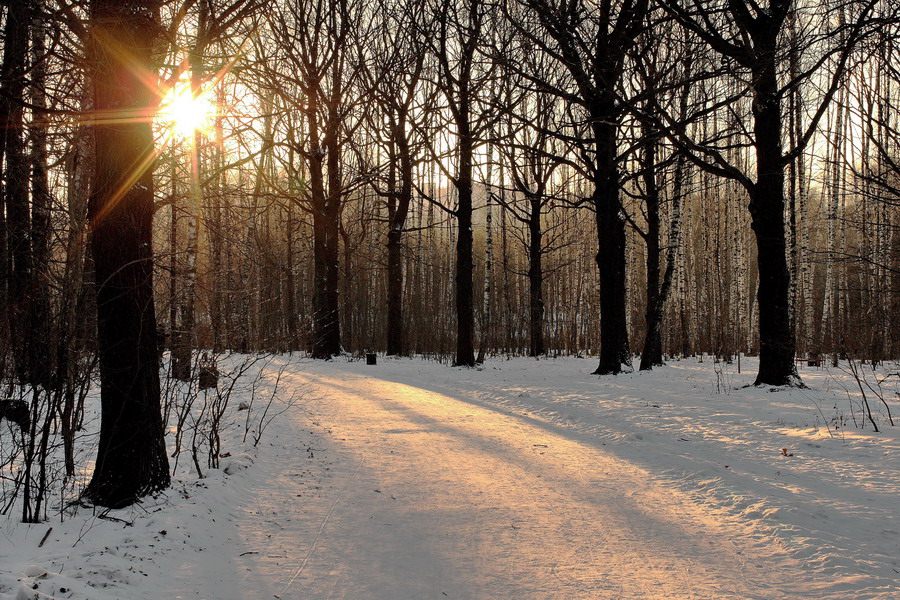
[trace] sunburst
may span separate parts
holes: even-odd
[[[213,131],[216,113],[216,106],[209,89],[202,86],[198,90],[193,89],[190,80],[182,78],[178,81],[162,96],[156,118],[157,124],[170,136],[176,139],[192,139],[195,133],[207,135]]]

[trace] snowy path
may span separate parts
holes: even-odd
[[[846,401],[853,383],[841,374],[807,369],[802,375],[813,390],[779,391],[740,387],[752,380],[753,364],[740,375],[731,367],[690,359],[647,373],[598,378],[589,374],[591,362],[576,359],[491,361],[481,369],[458,369],[420,360],[381,360],[375,368],[341,359],[326,363],[276,356],[264,371],[269,387],[283,366],[280,390],[300,401],[272,422],[255,451],[240,442],[247,413],[232,406],[223,449],[234,455],[197,481],[185,456],[172,490],[102,520],[83,509],[65,521],[24,526],[8,519],[0,528],[0,598],[130,599],[442,600],[622,599],[626,598],[889,599],[900,597],[900,426],[877,433],[851,426],[860,409]]]
[[[605,452],[601,441],[558,428],[540,419],[487,408],[461,395],[454,396],[351,372],[344,367],[287,374],[285,384],[307,387],[315,398],[316,420],[330,432],[329,444],[311,451],[322,454],[332,466],[323,489],[309,500],[309,483],[290,476],[306,455],[305,448],[286,448],[282,471],[255,502],[248,521],[235,523],[245,547],[266,547],[249,572],[283,573],[267,590],[283,598],[674,598],[777,597],[808,580],[798,565],[747,525],[700,505],[646,471]],[[256,514],[284,514],[292,504],[298,511],[311,510],[299,529],[286,522],[276,534],[260,526]]]

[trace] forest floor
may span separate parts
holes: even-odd
[[[590,375],[592,359],[491,359],[480,369],[459,369],[416,359],[380,359],[376,367],[340,359],[327,363],[279,357],[269,363],[270,377],[286,364],[279,386],[300,400],[271,422],[257,449],[240,445],[241,426],[231,427],[223,440],[224,464],[201,480],[184,473],[170,490],[135,507],[98,516],[89,509],[39,525],[0,522],[0,593],[15,598],[324,598],[391,600],[443,598],[896,598],[900,590],[900,425],[891,427],[876,400],[871,403],[882,433],[863,425],[856,382],[842,369],[802,369],[806,391],[743,387],[753,381],[755,362],[745,359],[741,375],[734,366],[687,359],[653,371],[602,378]]]

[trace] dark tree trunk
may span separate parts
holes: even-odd
[[[648,356],[646,364],[643,354],[641,361],[640,370],[649,370],[654,366],[663,365],[662,350],[662,325],[664,308],[670,292],[675,272],[677,257],[681,241],[682,213],[682,206],[686,163],[686,159],[684,155],[677,156],[672,188],[672,212],[669,227],[669,236],[665,270],[655,301],[655,311],[651,314],[648,310],[647,337],[645,341],[645,348],[650,348],[650,352],[645,352]],[[657,201],[656,239],[659,240],[659,233],[658,203]],[[683,351],[687,344],[687,332],[683,331]],[[659,250],[659,241],[655,245],[657,253]],[[659,266],[657,259],[656,268],[658,272]],[[681,308],[683,320],[683,304]]]
[[[220,155],[217,167],[220,172],[217,177],[220,183],[211,198],[210,217],[208,221],[208,233],[211,252],[211,268],[212,276],[210,296],[210,321],[212,332],[213,351],[217,353],[225,350],[227,337],[224,325],[223,289],[226,285],[228,275],[224,267],[223,254],[223,229],[222,206],[225,187],[222,183],[224,179],[224,171],[223,161]],[[221,131],[216,134],[221,140]]]
[[[387,238],[388,280],[387,355],[401,355],[404,351],[403,309],[402,304],[403,277],[402,235],[412,198],[413,182],[413,165],[410,147],[406,132],[406,119],[401,116],[392,133],[397,148],[400,170],[400,188],[396,193],[390,200],[389,230]]]
[[[455,300],[457,313],[457,342],[455,366],[475,366],[474,341],[473,272],[472,189],[473,151],[474,142],[468,128],[468,123],[461,123],[459,138],[459,168],[457,181],[458,201],[456,212],[458,231],[456,254]],[[468,103],[463,101],[464,108],[462,114],[468,115]]]
[[[297,349],[297,342],[299,335],[299,321],[297,312],[296,291],[295,260],[295,232],[296,222],[293,205],[289,203],[286,210],[286,244],[285,253],[286,257],[285,270],[285,302],[287,341],[286,348],[290,351]]]
[[[51,198],[48,174],[46,93],[47,61],[45,36],[47,31],[43,11],[43,2],[35,0],[32,10],[32,56],[31,99],[32,105],[31,156],[32,210],[31,243],[33,259],[33,268],[29,294],[29,322],[28,367],[30,380],[34,383],[47,385],[54,370],[50,341],[51,333],[49,276],[50,248],[50,220]]]
[[[177,224],[178,220],[177,209],[177,164],[174,154],[171,159],[170,167],[171,187],[169,200],[170,204],[169,234],[168,239],[169,249],[168,264],[169,270],[168,274],[169,280],[168,298],[169,302],[168,309],[169,330],[168,345],[171,355],[172,367],[174,371],[177,358],[175,349],[177,338],[178,292],[177,288],[178,280]]]
[[[301,333],[300,309],[298,305],[298,297],[296,263],[297,232],[300,231],[300,222],[295,216],[294,210],[295,198],[299,191],[297,184],[300,180],[300,173],[297,168],[297,164],[295,155],[297,146],[294,119],[288,119],[288,159],[290,183],[289,188],[291,198],[288,205],[287,218],[287,259],[286,263],[288,292],[287,299],[288,313],[289,350],[300,350],[299,342]]]
[[[222,352],[226,346],[227,335],[224,326],[223,289],[226,283],[228,275],[224,267],[223,254],[223,240],[222,197],[224,193],[224,186],[220,186],[216,193],[211,200],[211,215],[209,233],[211,252],[212,288],[210,302],[210,321],[212,330],[213,346],[213,351],[217,353]],[[218,169],[222,169],[221,163]]]
[[[89,65],[94,86],[94,109],[100,117],[95,127],[95,171],[89,210],[92,227],[91,248],[94,259],[97,290],[98,346],[101,384],[101,429],[94,472],[84,496],[100,506],[123,507],[148,494],[166,488],[170,481],[160,408],[159,362],[156,345],[156,325],[153,297],[152,232],[153,198],[152,157],[154,152],[151,125],[143,116],[155,107],[154,94],[144,81],[154,72],[152,50],[159,31],[158,0],[93,0],[90,8],[91,32],[88,48]],[[124,112],[136,117],[126,122],[103,123],[103,114],[120,115]]]
[[[598,238],[598,252],[596,256],[600,279],[600,333],[601,341],[600,362],[594,374],[616,374],[621,373],[623,365],[630,365],[630,360],[626,321],[626,285],[625,268],[626,232],[619,196],[619,177],[616,156],[616,128],[613,109],[594,111],[594,130],[596,154],[593,200]]]
[[[545,351],[544,340],[544,312],[543,289],[541,206],[541,196],[534,195],[529,198],[530,208],[528,224],[529,230],[529,267],[528,271],[529,289],[529,328],[530,340],[529,355],[533,357],[543,355]]]
[[[326,226],[324,176],[324,154],[320,151],[319,128],[317,120],[318,104],[318,97],[313,93],[308,96],[307,115],[309,123],[310,149],[309,163],[311,200],[313,221],[313,251],[314,273],[313,308],[313,337],[311,347],[312,357],[326,359],[332,357],[324,338],[325,334],[324,313],[327,309],[325,295],[327,272],[325,249]],[[336,255],[332,260],[336,263]]]
[[[654,132],[645,127],[643,134],[644,157],[643,174],[647,221],[647,231],[644,237],[647,251],[646,264],[646,330],[639,370],[650,370],[653,366],[662,364],[661,324],[663,299],[660,293],[660,201],[659,190],[656,180],[656,141],[653,136]]]
[[[340,175],[339,152],[337,137],[339,125],[335,120],[328,143],[329,153],[328,157],[329,187],[325,211],[326,221],[324,229],[326,234],[323,246],[325,251],[323,256],[325,273],[324,308],[322,327],[322,348],[331,356],[339,354],[341,350],[339,287],[339,240],[342,192]]]
[[[23,380],[28,379],[31,337],[27,332],[29,299],[28,294],[31,280],[32,260],[30,215],[28,201],[28,168],[23,137],[25,74],[27,64],[28,36],[30,16],[28,2],[13,2],[8,5],[5,39],[2,98],[5,104],[6,114],[4,131],[6,220],[9,269],[8,276],[8,310],[7,315],[10,338],[10,346],[14,353],[17,376]]]
[[[313,358],[328,359],[340,353],[341,347],[339,302],[338,298],[339,272],[339,236],[341,191],[340,182],[338,137],[339,127],[339,97],[332,97],[321,148],[319,144],[318,113],[318,96],[312,96],[309,101],[308,110],[310,133],[310,172],[313,210],[315,291],[314,296],[314,320],[312,354]],[[326,158],[328,171],[328,188],[326,192],[324,169]],[[334,80],[334,94],[340,94],[338,81]]]
[[[340,281],[343,297],[349,299],[354,298],[355,274],[353,270],[353,262],[354,246],[352,242],[350,232],[339,221],[338,228],[338,234],[341,242],[342,258],[342,269],[343,277]],[[350,301],[342,303],[339,307],[340,313],[338,318],[342,323],[341,335],[343,347],[347,349],[352,353],[354,346],[354,314]],[[364,278],[360,277],[360,288],[364,283]]]
[[[477,99],[480,86],[485,81],[474,76],[475,62],[486,8],[481,0],[468,0],[460,4],[442,3],[437,18],[437,58],[441,73],[441,83],[456,130],[456,176],[453,182],[457,192],[457,201],[454,213],[457,227],[454,301],[456,312],[456,353],[453,366],[474,366],[476,362],[474,348],[473,257],[473,157],[476,140],[485,124],[484,117],[473,116],[473,104]],[[455,39],[449,42],[447,30],[452,28]],[[451,17],[453,10],[460,11]]]
[[[781,110],[774,58],[772,54],[761,60],[761,65],[754,73],[755,86],[753,104],[757,173],[757,180],[751,191],[749,208],[757,244],[759,281],[757,297],[759,314],[760,348],[760,364],[756,384],[781,385],[800,385],[794,362],[794,341],[791,330],[789,297],[790,279],[786,256],[784,209],[784,164],[781,141]]]
[[[402,296],[403,279],[402,266],[402,230],[394,229],[393,220],[388,233],[387,240],[387,335],[387,346],[386,351],[387,355],[401,355],[403,351],[403,329]]]
[[[8,225],[6,217],[6,190],[4,182],[8,169],[3,169],[8,134],[11,105],[9,97],[9,89],[14,72],[14,64],[21,64],[22,57],[13,55],[17,50],[16,45],[11,43],[14,37],[15,22],[10,11],[6,16],[4,31],[4,48],[2,66],[0,66],[0,347],[3,351],[0,367],[4,372],[9,351],[9,315],[11,308],[10,288],[11,266],[8,244]]]

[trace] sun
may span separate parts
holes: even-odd
[[[208,134],[212,131],[216,112],[214,101],[210,96],[209,90],[202,87],[198,92],[194,93],[189,80],[180,80],[162,97],[157,114],[157,123],[172,136],[179,139],[191,139],[195,133]]]

